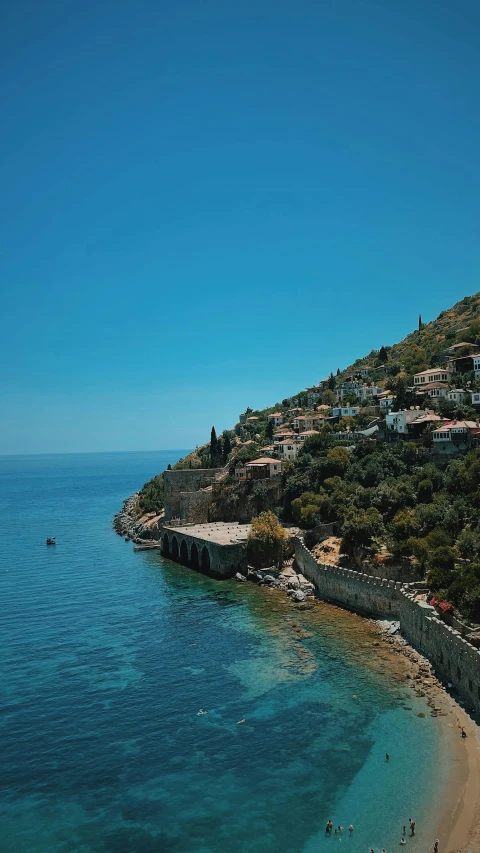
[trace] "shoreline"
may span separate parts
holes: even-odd
[[[434,717],[443,752],[442,761],[445,777],[441,784],[439,802],[433,810],[427,827],[419,827],[419,839],[416,846],[423,851],[433,851],[434,840],[439,839],[439,853],[480,853],[480,728],[475,721],[449,692],[435,675],[432,664],[399,634],[391,636],[387,633],[387,623],[358,613],[352,614],[370,624],[373,633],[378,639],[373,645],[390,655],[392,666],[402,668],[401,681],[426,703],[425,714],[430,710],[430,716]],[[351,613],[348,609],[324,600],[316,595],[299,603],[283,589],[261,583],[265,592],[273,596],[280,595],[306,614],[318,601],[323,605]],[[467,731],[467,739],[461,739],[461,726]],[[431,833],[431,841],[427,840],[424,830]]]
[[[439,853],[480,853],[480,729],[476,722],[433,675],[419,682],[413,678],[417,668],[431,668],[428,659],[422,656],[399,635],[391,638],[386,635],[381,622],[376,622],[385,643],[407,659],[407,676],[410,674],[411,688],[420,683],[423,688],[425,680],[432,683],[425,690],[415,691],[418,696],[423,693],[428,705],[437,709],[439,713],[431,712],[436,718],[436,725],[445,749],[446,773],[441,801],[431,819],[434,830],[431,847],[435,839],[439,839]],[[461,739],[462,725],[467,733],[467,738]]]
[[[390,651],[393,656],[400,655],[404,658],[405,686],[410,682],[410,687],[415,690],[416,695],[424,698],[432,716],[436,718],[436,723],[445,754],[445,776],[440,801],[429,822],[433,830],[431,841],[425,846],[425,839],[420,843],[423,850],[433,850],[434,839],[439,839],[439,853],[480,853],[480,728],[474,720],[436,677],[431,662],[399,635],[387,635],[385,622],[357,613],[359,617],[369,622],[380,643]],[[304,587],[305,594],[297,599],[296,592],[302,588],[290,589],[290,597],[287,593],[287,584],[270,586],[261,576],[268,574],[269,569],[259,570],[257,577],[241,579],[260,586],[271,594],[280,594],[301,610],[309,610],[315,600],[335,608],[350,612],[339,604],[329,602]],[[138,520],[134,521],[131,513],[136,494],[125,501],[121,512],[117,514],[116,532],[134,540],[139,535]],[[465,727],[467,738],[463,740],[460,735],[461,726]],[[306,580],[298,570],[292,573]],[[128,530],[123,526],[128,519]]]

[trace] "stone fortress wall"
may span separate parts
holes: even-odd
[[[182,518],[192,522],[201,523],[208,521],[208,508],[212,500],[211,492],[202,491],[211,486],[223,469],[218,468],[198,469],[168,470],[164,471],[165,509],[165,519]]]
[[[415,599],[413,592],[401,582],[370,576],[348,569],[320,564],[301,540],[295,536],[295,559],[303,575],[313,582],[321,598],[349,609],[374,618],[388,618],[400,621],[401,633],[409,643],[430,660],[438,674],[443,680],[452,684],[466,705],[480,712],[480,651],[475,648],[456,630],[438,618],[433,607]]]

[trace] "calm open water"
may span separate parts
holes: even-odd
[[[112,517],[124,498],[182,453],[157,452],[0,458],[0,852],[24,853],[310,853],[346,848],[349,853],[398,849],[401,826],[416,817],[420,850],[432,846],[426,823],[442,786],[437,729],[432,718],[415,715],[428,709],[405,688],[362,619],[321,604],[312,612],[301,612],[281,596],[236,581],[217,582],[162,560],[158,553],[136,553],[111,528]],[[337,824],[356,826],[353,836],[324,837],[324,827],[329,816]],[[57,548],[46,548],[47,535],[57,535]]]

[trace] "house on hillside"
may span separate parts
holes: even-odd
[[[332,417],[356,417],[360,412],[360,406],[348,406],[344,407],[334,407],[332,410]]]
[[[473,392],[471,396],[472,398],[472,405],[480,405],[480,393],[476,392]]]
[[[445,423],[433,432],[433,438],[434,448],[436,452],[447,454],[465,450],[472,446],[472,444],[476,443],[480,434],[480,421],[460,421],[454,420]]]
[[[449,386],[444,382],[432,382],[420,386],[416,386],[414,390],[415,390],[417,398],[426,396],[432,399],[442,399],[446,398]]]
[[[313,414],[297,416],[293,421],[293,427],[295,431],[304,432],[313,429],[322,425],[322,424],[325,419],[325,415],[314,413]]]
[[[390,411],[394,404],[395,398],[389,391],[385,391],[380,395],[378,396],[377,401],[380,407],[381,412]]]
[[[268,421],[273,423],[275,427],[276,426],[280,426],[284,423],[285,419],[284,413],[276,412],[275,413],[269,414],[268,417]]]
[[[299,452],[301,448],[301,444],[295,441],[291,440],[283,440],[285,441],[278,442],[275,446],[275,452],[279,455],[281,459],[288,461],[293,461],[296,459]]]
[[[446,399],[452,402],[459,403],[463,403],[467,400],[468,392],[462,389],[454,388],[447,390]]]
[[[452,370],[449,368],[442,367],[440,368],[432,368],[418,373],[414,375],[414,386],[423,386],[431,383],[440,382],[448,382],[452,374]]]
[[[282,473],[284,465],[283,461],[267,457],[263,457],[249,462],[235,468],[235,477],[238,481],[268,479],[279,475]]]
[[[443,419],[435,413],[427,410],[423,411],[418,409],[413,409],[403,410],[387,413],[385,420],[385,426],[387,438],[389,437],[415,438],[419,437],[426,427],[443,421]]]

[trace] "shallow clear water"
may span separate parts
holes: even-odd
[[[156,553],[137,553],[111,530],[111,521],[123,498],[179,456],[179,452],[0,458],[0,561],[1,643],[0,672],[0,850],[21,853],[164,853],[271,853],[279,851],[311,853],[340,845],[351,852],[397,848],[402,827],[411,815],[417,819],[419,841],[426,850],[431,844],[424,827],[441,784],[438,772],[438,735],[433,719],[415,716],[426,708],[405,689],[390,658],[377,648],[364,620],[322,604],[307,612],[298,611],[284,596],[232,581],[220,583],[165,561]],[[324,837],[327,818],[355,829],[353,836]],[[47,535],[57,535],[57,548],[46,548]]]

